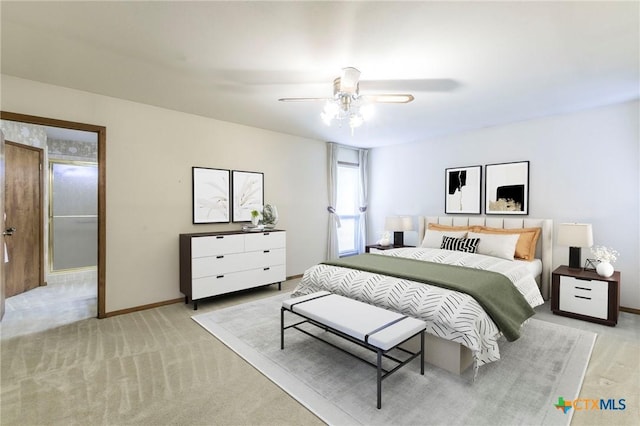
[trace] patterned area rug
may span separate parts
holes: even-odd
[[[568,425],[571,419],[572,409],[566,413],[555,407],[560,397],[568,401],[577,398],[596,337],[595,333],[588,332],[533,319],[527,324],[522,337],[513,343],[500,339],[501,360],[481,367],[474,382],[472,367],[459,377],[439,368],[426,366],[424,376],[420,376],[418,360],[413,361],[384,380],[382,386],[382,409],[376,409],[376,384],[374,368],[294,329],[285,331],[285,349],[280,351],[280,304],[290,295],[281,295],[195,316],[194,320],[328,424],[407,425],[471,425],[511,425],[520,424]],[[299,319],[287,312],[287,323]]]

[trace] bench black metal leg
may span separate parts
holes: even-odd
[[[281,350],[285,349],[284,348],[284,313],[285,309],[283,308],[281,308]]]
[[[425,334],[424,329],[421,333],[421,350],[420,348],[421,354],[420,359],[421,371],[421,375],[424,375],[424,340]]]
[[[377,352],[377,408],[380,409],[381,407],[381,398],[382,394],[381,390],[382,374],[382,350],[378,349]]]

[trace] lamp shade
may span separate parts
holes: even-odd
[[[592,224],[574,223],[560,223],[558,229],[558,233],[557,242],[559,245],[573,247],[590,247],[593,245]]]
[[[385,230],[388,231],[398,232],[409,231],[413,229],[413,222],[411,216],[390,216],[386,217],[385,224]]]

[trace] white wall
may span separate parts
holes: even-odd
[[[495,127],[417,143],[374,149],[371,154],[371,185],[369,242],[377,241],[383,229],[384,217],[389,214],[420,215],[444,215],[444,168],[530,160],[530,203],[529,218],[553,218],[555,226],[562,222],[584,222],[593,224],[595,245],[609,245],[620,252],[619,260],[614,265],[621,273],[621,306],[640,309],[640,210],[639,101]],[[554,246],[554,267],[568,262],[568,247]],[[406,234],[407,244],[416,243],[416,232]],[[582,249],[583,260],[590,256],[589,249]]]
[[[308,267],[324,259],[326,243],[326,146],[321,142],[262,130],[136,103],[2,75],[1,108],[5,111],[97,125],[106,126],[107,224],[106,313],[182,297],[178,284],[178,234],[183,233],[239,229],[241,224],[209,225],[193,225],[191,207],[191,167],[195,166],[263,172],[265,183],[265,202],[276,205],[280,216],[279,228],[287,230],[287,276],[301,274]]]

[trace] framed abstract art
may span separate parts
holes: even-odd
[[[264,175],[260,172],[251,172],[232,170],[232,194],[233,198],[232,219],[233,222],[251,222],[251,211],[257,210],[261,212],[264,204]]]
[[[529,161],[495,164],[490,164],[485,166],[485,214],[513,215],[528,215],[529,205]]]
[[[196,167],[192,167],[192,180],[193,224],[220,223],[228,223],[230,220],[230,171],[220,169]]]
[[[469,166],[467,167],[451,168],[445,169],[445,214],[481,214],[481,192],[482,166]]]

